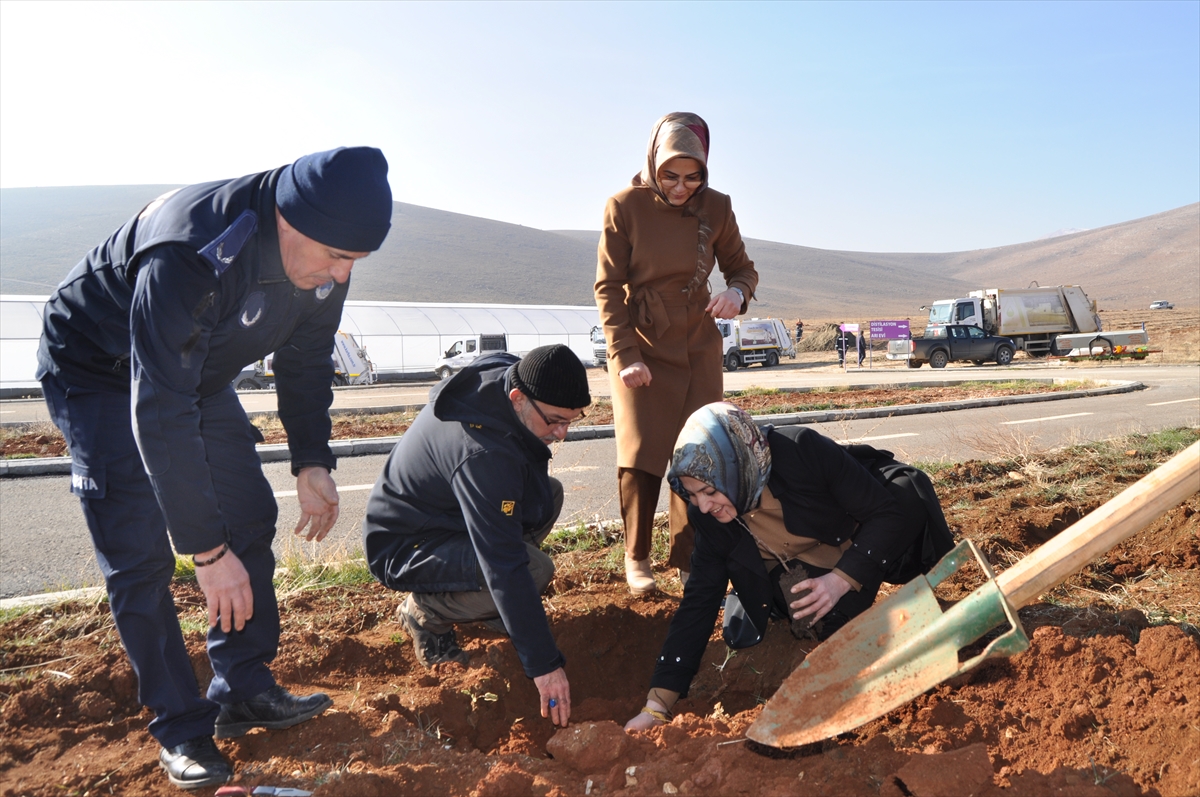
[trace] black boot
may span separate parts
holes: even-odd
[[[162,749],[159,757],[160,765],[166,772],[172,784],[183,789],[193,789],[226,783],[233,775],[232,767],[217,748],[211,736],[198,736],[172,747]]]
[[[416,657],[423,666],[430,668],[435,664],[455,662],[465,665],[469,664],[469,655],[459,647],[454,629],[438,634],[423,628],[414,616],[406,612],[406,604],[402,604],[398,614],[413,641]]]
[[[852,618],[837,609],[831,609],[814,628],[817,630],[817,636],[820,641],[825,641],[849,622]]]
[[[315,693],[306,697],[296,697],[278,684],[253,698],[236,703],[222,704],[215,725],[216,738],[229,738],[238,737],[257,727],[274,730],[285,729],[312,718],[321,713],[332,705],[332,701],[325,693]]]

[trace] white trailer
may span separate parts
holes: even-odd
[[[1056,338],[1056,348],[1067,358],[1090,357],[1116,357],[1127,356],[1142,359],[1151,352],[1148,335],[1143,322],[1141,329],[1110,331],[1100,331],[1080,334],[1060,335]]]

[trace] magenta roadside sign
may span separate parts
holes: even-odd
[[[909,320],[873,320],[869,322],[870,337],[875,340],[888,340],[907,339],[911,338]]]

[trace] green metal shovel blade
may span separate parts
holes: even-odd
[[[811,653],[784,682],[746,734],[754,741],[777,747],[801,746],[854,729],[908,702],[948,678],[968,670],[992,655],[1011,656],[1028,648],[1028,640],[1016,616],[997,586],[987,562],[972,542],[964,541],[939,562],[927,576],[919,577],[849,623]],[[932,589],[973,557],[979,562],[988,580],[963,600],[943,613]],[[982,654],[960,663],[959,650],[1006,621],[1010,630],[989,644]]]

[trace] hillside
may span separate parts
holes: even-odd
[[[789,315],[775,310],[773,304],[802,308],[802,315],[826,318],[838,315],[832,307],[875,309],[911,313],[930,300],[984,287],[1024,287],[1035,281],[1042,285],[1079,284],[1106,310],[1142,310],[1154,299],[1166,298],[1182,307],[1200,306],[1200,207],[1198,203],[1128,222],[1003,247],[950,253],[879,253],[824,250],[747,238],[747,249],[760,269],[763,287],[774,286],[771,295],[760,297],[773,315]],[[595,245],[600,237],[598,231],[558,231],[561,236]]]
[[[1193,204],[1140,219],[1045,240],[983,250],[947,255],[947,264],[956,278],[972,283],[995,282],[995,274],[1005,274],[1009,284],[1019,287],[1037,279],[1042,284],[1070,283],[1082,285],[1103,308],[1113,310],[1142,309],[1153,299],[1166,298],[1180,306],[1195,307],[1200,301],[1200,204]]]
[[[1189,307],[1200,305],[1200,203],[1108,227],[997,248],[953,253],[877,253],[833,251],[753,239],[746,244],[762,275],[756,315],[842,317],[851,320],[888,315],[907,317],[932,300],[982,287],[1018,287],[1030,284],[1080,283],[1107,310],[1136,310],[1161,297]],[[393,231],[382,249],[356,267],[350,298],[368,300],[590,304],[598,231],[548,231],[396,202]],[[45,293],[52,289],[82,255],[146,203],[171,186],[96,186],[88,187],[4,189],[0,192],[0,293]]]
[[[0,189],[0,293],[48,294],[90,248],[103,240],[125,221],[151,200],[175,186],[165,185],[137,185],[133,186],[98,186]]]

